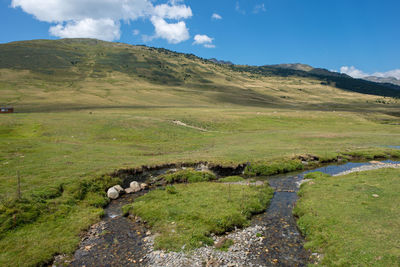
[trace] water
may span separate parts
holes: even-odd
[[[310,253],[304,249],[304,239],[298,230],[292,211],[298,198],[297,193],[298,185],[307,173],[319,171],[332,175],[354,168],[372,164],[368,163],[351,162],[344,164],[332,164],[313,170],[285,174],[269,177],[257,177],[268,182],[276,190],[269,207],[264,213],[254,217],[252,224],[264,227],[262,235],[264,236],[262,249],[254,252],[254,266],[306,266],[310,259]],[[142,242],[146,230],[141,222],[135,222],[122,216],[121,208],[124,204],[131,203],[138,196],[147,193],[143,192],[138,194],[124,195],[119,199],[112,201],[105,211],[105,216],[101,224],[91,230],[95,232],[82,242],[80,248],[76,251],[74,260],[70,265],[75,266],[109,266],[120,266],[139,265],[146,266],[146,261],[140,262],[138,261],[149,252]],[[388,160],[384,163],[400,163]],[[165,168],[158,172],[166,172]]]

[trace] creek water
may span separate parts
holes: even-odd
[[[372,163],[349,162],[344,164],[331,164],[312,170],[290,173],[267,177],[259,177],[255,179],[267,181],[275,189],[275,193],[267,210],[263,213],[254,217],[251,224],[263,226],[263,244],[262,249],[257,248],[253,253],[253,266],[305,266],[311,261],[310,252],[304,249],[304,239],[297,227],[296,221],[292,213],[293,208],[297,200],[298,185],[307,173],[319,171],[332,175],[355,168],[371,164]],[[136,222],[122,216],[121,206],[132,202],[137,197],[147,192],[142,192],[139,194],[125,195],[118,199],[111,202],[105,210],[105,215],[102,221],[90,229],[87,237],[83,239],[79,248],[75,253],[71,266],[147,266],[145,255],[149,252],[149,248],[145,246],[143,240],[146,230],[140,222]],[[400,163],[388,160],[383,163]],[[161,174],[159,170],[154,174]]]

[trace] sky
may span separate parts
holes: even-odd
[[[400,0],[394,0],[0,0],[0,43],[23,40],[87,37],[133,44],[143,44],[185,53],[191,53],[204,58],[214,58],[231,61],[236,64],[261,65],[288,63],[301,63],[349,74],[354,77],[359,78],[373,74],[382,77],[392,76],[400,79]]]

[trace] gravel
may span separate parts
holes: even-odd
[[[353,168],[349,170],[332,175],[335,176],[340,176],[345,175],[356,172],[359,172],[372,170],[384,168],[400,168],[400,164],[389,163],[375,162],[374,162],[370,165],[366,165],[359,167]]]
[[[211,246],[202,247],[190,252],[165,252],[157,250],[153,251],[154,243],[154,236],[151,236],[145,239],[146,244],[151,252],[146,257],[149,266],[165,266],[167,267],[186,266],[255,266],[252,262],[254,255],[252,251],[263,246],[263,237],[260,236],[265,230],[262,226],[256,225],[241,230],[237,229],[234,231],[223,237],[212,236],[216,243],[223,238],[233,239],[234,243],[227,252],[218,250]]]

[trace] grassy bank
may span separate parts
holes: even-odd
[[[345,176],[331,177],[324,175],[313,175],[313,182],[304,184],[299,192],[300,198],[294,212],[299,217],[298,224],[300,229],[306,236],[307,241],[306,246],[316,252],[323,254],[322,264],[329,266],[398,266],[400,257],[399,239],[400,211],[398,207],[400,200],[399,192],[400,188],[399,179],[400,169],[381,169],[367,172],[353,173]]]
[[[207,182],[187,184],[178,184],[174,186],[169,186],[164,190],[156,190],[152,191],[146,195],[136,199],[134,203],[124,207],[125,211],[129,210],[132,214],[139,216],[149,224],[155,232],[159,234],[155,240],[155,248],[160,249],[178,251],[182,249],[191,249],[207,245],[213,245],[213,240],[210,236],[211,233],[217,234],[221,234],[231,230],[237,227],[242,227],[248,225],[252,214],[261,212],[266,209],[273,195],[273,191],[270,187],[264,186],[252,186],[230,185]]]

